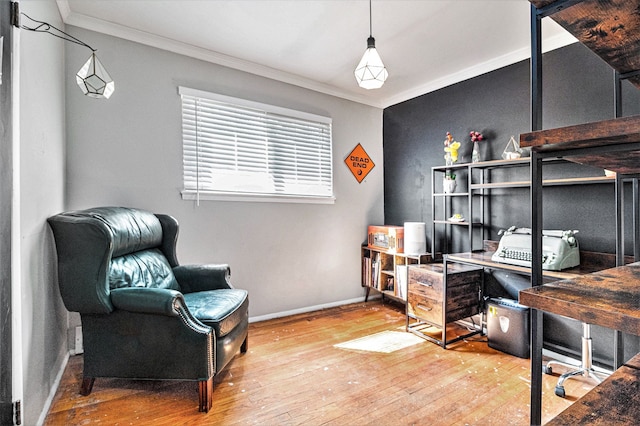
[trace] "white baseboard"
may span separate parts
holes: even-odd
[[[310,306],[287,311],[278,312],[249,318],[249,323],[263,321],[303,313],[311,312],[323,309],[345,305],[355,303],[364,302],[364,295],[363,297],[333,302],[325,304]],[[372,295],[369,299],[374,299],[381,296],[376,295]]]
[[[37,424],[39,426],[44,424],[45,420],[54,399],[57,391],[59,387],[61,380],[69,360],[70,353],[67,352],[59,368],[58,372],[47,397],[40,415],[38,419]]]

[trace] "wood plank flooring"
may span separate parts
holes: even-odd
[[[248,353],[236,357],[225,372],[217,377],[213,395],[214,403],[210,413],[199,413],[196,382],[138,381],[115,379],[96,379],[92,394],[85,397],[78,394],[82,371],[82,356],[71,357],[45,422],[46,425],[80,425],[93,424],[116,425],[142,424],[165,425],[498,425],[529,425],[529,361],[499,352],[488,347],[485,336],[477,336],[449,346],[447,350],[427,341],[390,353],[359,351],[335,348],[336,344],[388,330],[403,331],[405,322],[404,307],[377,300],[250,324]],[[565,381],[567,399],[554,396],[556,376],[545,376],[543,380],[543,422],[548,421],[593,387],[592,381],[581,379]]]

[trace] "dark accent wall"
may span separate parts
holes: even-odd
[[[427,222],[427,240],[431,243],[431,167],[444,165],[443,142],[448,131],[462,144],[460,151],[462,163],[470,161],[472,145],[468,135],[471,130],[481,131],[487,139],[479,144],[483,160],[499,159],[510,137],[530,131],[530,69],[526,60],[386,108],[383,115],[383,131],[385,224],[402,225],[406,220]],[[581,44],[576,43],[543,55],[543,128],[547,129],[614,118],[614,72],[606,63]],[[564,187],[546,187],[543,194],[544,212],[544,229],[577,229],[581,250],[615,253],[615,208],[614,185],[610,183]],[[498,231],[512,225],[530,227],[530,210],[529,189],[503,189],[492,191],[486,204],[484,238],[498,240]],[[545,316],[545,347],[558,345],[579,356],[581,327],[578,322]],[[564,162],[544,168],[544,177],[604,175],[603,170]],[[594,327],[594,350],[598,360],[607,364],[612,361],[613,333],[609,330]],[[640,91],[625,81],[623,88],[623,116],[640,114]],[[454,227],[451,251],[468,251],[466,228]],[[626,336],[625,353],[633,355],[639,350],[637,338]],[[523,181],[529,178],[528,168],[507,171]],[[627,229],[627,252],[631,253],[632,231]],[[441,234],[435,236],[437,249],[443,248]],[[627,223],[631,223],[631,208],[626,207]],[[466,211],[461,203],[458,211]]]
[[[481,131],[487,139],[479,143],[482,160],[498,159],[512,134],[518,140],[520,133],[530,132],[530,70],[526,60],[386,108],[383,115],[385,224],[401,225],[406,221],[422,221],[428,223],[428,242],[433,238],[430,234],[431,212],[431,167],[444,165],[443,142],[448,131],[463,145],[460,150],[462,163],[470,161],[472,145],[468,135],[471,130]],[[607,64],[581,44],[576,43],[545,54],[543,58],[543,128],[547,129],[608,119],[614,116],[613,101],[614,73]],[[548,229],[578,229],[581,249],[613,253],[615,249],[615,225],[613,184],[549,187],[544,192],[544,227]],[[484,238],[497,239],[498,230],[511,226],[530,226],[529,190],[524,189],[493,191],[485,213],[489,219]],[[592,167],[564,164],[545,168],[545,177],[578,175],[603,175],[603,171]],[[625,81],[623,88],[624,115],[640,115],[640,91]],[[452,251],[467,251],[465,230],[456,235],[454,228]],[[520,169],[523,179],[528,179],[528,169]],[[436,234],[437,248],[442,246]]]

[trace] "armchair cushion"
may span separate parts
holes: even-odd
[[[212,327],[215,331],[217,337],[223,337],[238,326],[247,317],[248,309],[248,291],[239,289],[220,289],[218,290],[203,291],[194,293],[188,293],[183,295],[187,306],[192,315],[205,325]]]
[[[150,249],[124,255],[112,259],[109,272],[109,286],[111,290],[119,288],[130,287],[161,288],[166,289],[181,290],[166,257],[157,249]]]

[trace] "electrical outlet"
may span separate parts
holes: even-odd
[[[79,354],[83,353],[83,341],[82,330],[81,326],[76,326],[75,329],[75,354]]]

